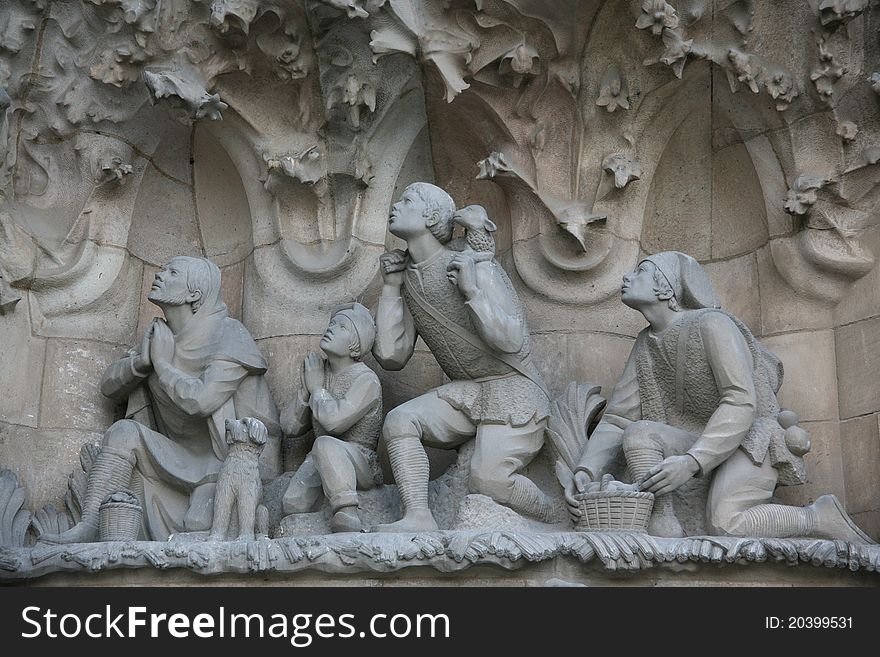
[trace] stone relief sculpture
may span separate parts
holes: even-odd
[[[255,534],[267,534],[267,509],[260,504],[262,496],[262,487],[259,463],[259,456],[268,439],[268,431],[263,423],[253,418],[242,418],[241,420],[225,419],[225,426],[228,451],[220,470],[213,501],[213,513],[210,540],[225,540],[229,535],[233,518],[237,521],[237,540],[254,540]]]
[[[762,570],[761,561],[820,565],[829,581],[863,582],[879,569],[880,477],[876,375],[878,318],[880,47],[877,3],[845,0],[710,3],[706,0],[234,0],[6,2],[0,12],[0,491],[0,580],[119,568],[185,569],[202,574],[319,571],[337,574],[438,571],[445,578],[478,564],[508,569],[550,560],[586,582],[603,571],[656,569],[679,579],[724,563],[749,564],[755,580],[797,584],[804,569]],[[571,527],[565,509],[580,490],[653,499],[647,532]],[[639,337],[644,316],[618,302],[619,280],[635,266],[663,268],[658,305],[680,321]],[[101,534],[98,508],[107,500],[144,511],[139,536]],[[171,265],[193,285],[172,283]]]
[[[107,397],[129,401],[125,419],[114,423],[104,435],[100,453],[90,472],[80,522],[60,535],[42,535],[39,540],[49,543],[75,543],[96,540],[98,506],[109,493],[133,485],[142,498],[145,537],[162,541],[175,532],[211,529],[212,505],[218,474],[228,451],[226,421],[246,417],[261,421],[267,429],[266,445],[258,461],[262,478],[277,476],[280,469],[279,425],[277,412],[263,376],[268,366],[244,326],[230,317],[221,296],[221,273],[207,258],[177,257],[168,262],[156,275],[148,299],[161,308],[166,318],[152,321],[144,333],[140,344],[106,370],[100,389]]]
[[[782,537],[809,536],[868,543],[873,542],[849,518],[834,495],[826,495],[804,508],[769,503],[778,484],[790,485],[804,482],[804,439],[791,429],[791,416],[782,419],[789,427],[782,427],[776,393],[782,383],[782,362],[759,343],[742,321],[720,309],[720,303],[706,273],[692,257],[676,252],[663,252],[643,259],[635,272],[625,277],[620,295],[625,304],[642,313],[650,325],[640,333],[602,419],[587,443],[566,496],[574,506],[573,493],[599,487],[621,450],[636,488],[656,495],[648,531],[655,536],[684,537],[684,531],[675,514],[670,494],[694,476],[711,477],[706,512],[709,532],[720,535]]]
[[[382,402],[381,385],[377,376],[362,360],[372,347],[376,336],[374,320],[367,309],[357,302],[336,310],[319,344],[327,360],[314,352],[306,357],[301,367],[301,384],[296,396],[282,413],[281,423],[284,434],[301,439],[311,430],[314,434],[314,446],[289,483],[283,497],[283,510],[286,514],[311,512],[323,492],[332,510],[331,529],[335,532],[355,532],[363,529],[358,513],[358,489],[371,489],[382,482],[383,478],[376,450],[382,421]]]
[[[427,183],[412,183],[392,208],[389,231],[407,242],[407,252],[393,251],[382,256],[383,289],[377,310],[377,338],[372,352],[385,369],[401,369],[411,357],[417,336],[421,336],[451,382],[393,409],[384,420],[383,435],[405,507],[404,517],[398,522],[377,528],[381,531],[424,531],[438,528],[427,505],[428,459],[422,444],[450,450],[475,436],[475,451],[471,463],[470,486],[473,492],[484,494],[516,511],[550,521],[558,514],[543,492],[519,471],[530,462],[542,447],[549,404],[547,389],[530,358],[531,343],[523,307],[506,273],[494,259],[478,262],[466,251],[455,251],[447,246],[453,235],[454,202],[442,189]]]

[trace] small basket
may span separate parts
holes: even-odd
[[[128,541],[137,540],[141,528],[142,508],[137,498],[129,491],[119,491],[108,496],[99,507],[99,541]]]
[[[610,491],[578,493],[573,496],[579,502],[581,515],[576,524],[576,531],[624,531],[645,532],[652,512],[654,497],[653,493],[629,491]]]

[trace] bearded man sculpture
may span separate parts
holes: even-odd
[[[405,509],[402,520],[375,528],[381,531],[430,531],[438,528],[428,506],[429,461],[422,444],[450,450],[475,437],[475,450],[470,465],[470,491],[483,494],[519,512],[547,521],[556,519],[557,508],[531,480],[519,473],[542,448],[549,405],[547,390],[530,358],[531,345],[524,309],[506,273],[492,257],[476,258],[473,250],[455,250],[451,245],[455,207],[448,193],[429,183],[414,183],[405,189],[399,202],[393,206],[389,223],[389,231],[407,242],[407,251],[390,251],[379,258],[383,284],[376,317],[377,333],[373,353],[380,365],[389,370],[400,370],[411,357],[417,337],[421,336],[451,382],[409,401],[388,412],[383,427],[383,436]]]
[[[172,532],[210,530],[215,483],[228,449],[225,439],[225,421],[248,417],[258,419],[267,427],[268,439],[259,459],[260,474],[264,481],[280,474],[280,429],[278,414],[265,379],[267,365],[246,328],[237,320],[230,318],[221,297],[221,272],[211,261],[201,258],[175,257],[157,273],[148,299],[162,309],[165,319],[153,319],[139,345],[107,369],[100,388],[105,396],[128,403],[127,418],[114,423],[104,435],[100,453],[90,472],[80,522],[63,534],[40,537],[43,542],[70,543],[96,541],[99,505],[108,494],[130,486],[140,498],[144,511],[144,537],[154,540],[166,540]]]
[[[602,419],[588,441],[565,498],[575,508],[574,492],[594,490],[622,451],[635,486],[656,496],[648,532],[657,536],[684,536],[683,529],[673,510],[671,493],[694,476],[711,477],[706,508],[707,531],[717,535],[764,537],[815,537],[871,543],[870,539],[851,521],[834,495],[824,495],[805,508],[770,503],[776,484],[800,484],[806,479],[802,457],[809,445],[804,430],[790,424],[791,411],[781,412],[776,395],[782,383],[783,370],[780,360],[760,343],[740,320],[720,309],[720,303],[705,271],[692,257],[676,252],[665,252],[644,258],[634,273],[625,275],[621,293],[623,303],[642,313],[650,325],[640,333]]]

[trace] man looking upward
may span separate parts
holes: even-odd
[[[438,527],[428,507],[429,462],[423,445],[452,450],[475,436],[475,450],[470,466],[469,488],[519,512],[547,521],[555,519],[557,509],[531,480],[519,473],[541,449],[549,404],[545,386],[530,359],[531,344],[524,309],[506,273],[494,259],[476,262],[470,254],[449,248],[453,230],[454,202],[444,190],[427,183],[415,183],[406,188],[398,202],[393,205],[388,230],[407,242],[407,251],[388,252],[379,258],[383,284],[377,312],[377,336],[373,352],[379,363],[387,370],[401,370],[412,355],[416,339],[420,335],[451,382],[409,401],[392,410],[385,419],[383,435],[405,510],[402,520],[376,528],[381,531],[431,531]]]
[[[104,435],[100,453],[90,472],[80,522],[63,534],[40,537],[43,542],[69,543],[94,541],[97,537],[99,506],[107,495],[131,486],[142,500],[146,539],[166,540],[171,533],[210,529],[216,478],[226,454],[225,421],[248,416],[264,422],[270,437],[260,456],[261,477],[266,481],[280,473],[280,429],[277,412],[265,379],[267,365],[246,328],[229,316],[221,297],[221,271],[205,258],[175,257],[156,274],[148,299],[162,309],[165,319],[156,319],[147,327],[139,346],[106,369],[100,389],[108,398],[128,402],[127,418],[114,423]]]
[[[673,507],[671,493],[695,476],[711,477],[706,508],[706,523],[709,534],[776,538],[809,536],[869,543],[873,542],[849,518],[835,496],[822,495],[811,506],[797,507],[770,503],[777,483],[796,484],[805,481],[802,449],[791,450],[779,421],[780,409],[776,396],[783,380],[780,360],[759,343],[742,321],[720,309],[720,303],[705,270],[690,256],[677,252],[663,252],[643,258],[636,271],[623,277],[622,302],[641,313],[650,324],[638,336],[619,383],[615,387],[602,419],[589,439],[565,498],[575,507],[574,492],[594,489],[622,452],[635,485],[656,496],[648,532],[656,536],[679,537],[685,534]]]

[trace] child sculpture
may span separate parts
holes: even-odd
[[[310,512],[320,497],[322,489],[333,511],[331,527],[334,532],[357,532],[363,528],[357,510],[359,502],[357,491],[376,487],[383,480],[376,449],[382,422],[382,405],[381,388],[378,376],[360,360],[372,347],[376,332],[374,321],[369,311],[361,304],[355,303],[336,310],[319,345],[327,360],[313,352],[305,358],[301,371],[302,384],[295,398],[282,413],[282,429],[287,436],[301,437],[313,428],[315,440],[311,451],[290,481],[282,502],[285,514]]]

